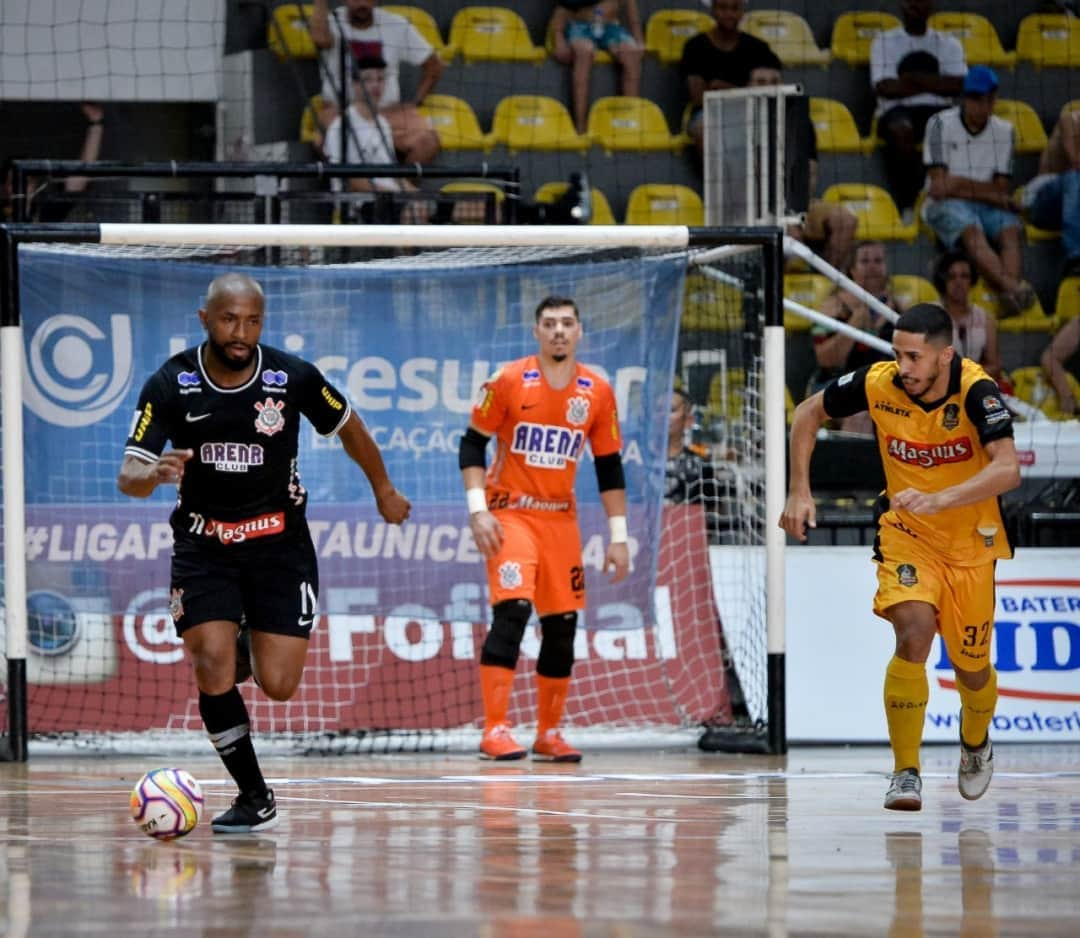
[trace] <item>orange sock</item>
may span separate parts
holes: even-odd
[[[509,706],[510,692],[514,677],[514,670],[494,665],[480,665],[480,673],[482,697],[484,713],[484,728],[485,732],[497,724],[505,722]]]
[[[538,698],[538,716],[537,735],[541,736],[549,730],[558,726],[561,720],[570,682],[570,677],[560,678],[552,678],[537,674],[536,679]]]

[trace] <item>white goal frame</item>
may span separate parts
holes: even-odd
[[[23,448],[23,338],[19,304],[18,249],[22,243],[42,242],[161,247],[189,247],[215,245],[257,247],[312,246],[332,247],[513,248],[543,247],[607,249],[666,249],[684,251],[752,246],[763,249],[765,322],[762,346],[764,363],[765,517],[768,718],[766,752],[786,752],[784,533],[774,522],[782,512],[786,489],[786,445],[784,343],[782,292],[783,234],[779,227],[690,228],[683,226],[412,226],[115,224],[97,224],[0,224],[0,349],[4,544],[3,548],[8,701],[6,733],[0,734],[0,761],[26,761],[28,757],[27,671],[27,598]]]

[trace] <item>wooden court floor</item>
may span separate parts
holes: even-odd
[[[487,763],[459,754],[264,759],[283,817],[278,829],[259,836],[214,836],[205,820],[189,837],[170,843],[153,842],[136,830],[127,813],[127,793],[135,779],[160,759],[34,756],[27,765],[0,765],[0,937],[67,935],[317,936],[513,936],[519,938],[677,936],[1080,936],[1080,746],[999,746],[992,788],[980,802],[964,802],[955,790],[955,747],[925,747],[923,812],[890,813],[881,809],[890,757],[884,748],[803,748],[772,758],[638,750],[589,752],[580,766]],[[202,781],[213,813],[227,806],[231,790],[214,758],[172,758]]]

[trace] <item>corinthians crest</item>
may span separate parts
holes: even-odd
[[[255,428],[257,432],[268,436],[272,436],[283,429],[285,420],[282,414],[285,406],[285,402],[267,397],[263,403],[256,402],[254,406],[258,413],[255,422]]]
[[[572,425],[579,426],[585,423],[588,418],[589,408],[590,404],[587,398],[579,396],[575,396],[568,401],[566,416],[567,422]]]

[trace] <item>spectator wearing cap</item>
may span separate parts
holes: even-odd
[[[329,162],[380,165],[391,165],[397,162],[393,148],[391,126],[379,108],[386,82],[387,63],[380,56],[368,55],[352,61],[352,103],[343,115],[338,115],[327,130],[324,149]],[[391,193],[417,192],[416,187],[407,180],[385,176],[349,178],[348,187],[352,192]],[[401,221],[420,222],[427,221],[424,203],[404,199],[395,205],[394,217],[378,220],[395,221],[402,215]]]
[[[1046,149],[1041,156],[1037,176],[1025,186],[1023,196],[1023,209],[1029,221],[1037,227],[1052,230],[1061,230],[1066,259],[1063,276],[1080,276],[1080,110],[1069,110],[1062,113],[1051,135]]]
[[[902,26],[877,34],[872,41],[870,55],[870,79],[877,101],[877,135],[882,140],[886,174],[891,194],[903,213],[913,206],[925,179],[918,148],[929,118],[950,105],[960,92],[966,66],[963,48],[954,36],[929,28],[928,21],[934,9],[933,0],[899,0]]]
[[[979,65],[970,68],[963,82],[961,104],[934,115],[927,124],[924,146],[924,161],[928,173],[927,194],[922,216],[948,250],[962,250],[973,262],[978,273],[998,295],[1002,316],[1015,315],[1030,306],[1035,298],[1031,286],[1022,279],[1022,222],[1010,193],[1014,151],[1013,125],[993,115],[999,78],[990,67]]]
[[[340,43],[346,44],[346,61],[355,61],[363,57],[380,57],[387,63],[384,93],[380,110],[392,127],[394,148],[404,163],[432,163],[439,152],[439,136],[417,107],[435,87],[445,67],[432,46],[404,16],[378,8],[377,0],[347,0],[331,13],[328,0],[314,0],[310,23],[310,31],[314,45],[324,53],[320,56],[323,78],[321,93],[323,105],[319,118],[322,126],[326,128],[339,112],[339,99],[343,94],[347,99],[351,90],[349,83],[342,88]],[[420,67],[421,72],[415,94],[410,101],[402,101],[399,78],[401,62]]]

